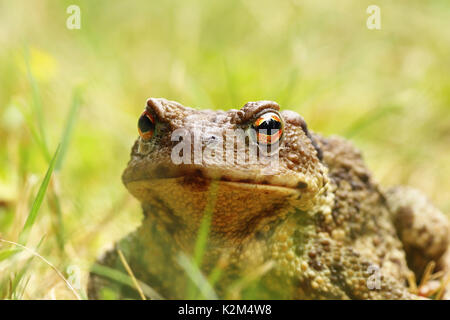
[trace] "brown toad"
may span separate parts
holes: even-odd
[[[419,279],[428,261],[436,261],[442,270],[447,268],[442,258],[448,246],[449,226],[447,219],[418,192],[407,188],[398,188],[382,191],[364,164],[360,152],[348,142],[338,137],[326,138],[309,131],[303,117],[292,111],[280,111],[277,103],[269,101],[248,102],[241,110],[217,111],[191,109],[172,101],[150,98],[138,124],[140,136],[132,148],[131,159],[123,175],[123,181],[128,190],[141,202],[144,213],[142,226],[119,243],[136,278],[149,285],[165,298],[184,298],[192,280],[198,285],[203,278],[196,271],[186,272],[187,257],[195,256],[202,272],[210,281],[210,285],[203,285],[201,292],[209,292],[223,298],[341,299],[406,299],[418,297],[409,292],[407,280],[413,270]],[[91,274],[89,293],[91,298],[99,297],[99,290],[110,282],[98,275]],[[102,264],[123,269],[115,249],[103,257]],[[136,297],[136,290],[118,284],[114,286],[125,297]],[[206,241],[198,241],[199,229],[210,231],[200,233],[200,237],[207,235]]]

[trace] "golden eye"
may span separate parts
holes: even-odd
[[[154,133],[155,129],[155,122],[153,117],[150,113],[145,110],[141,115],[138,121],[138,128],[139,134],[144,141],[147,141],[151,139]]]
[[[262,115],[253,123],[253,127],[256,132],[256,136],[258,143],[267,144],[273,144],[280,140],[283,134],[284,126],[283,121],[277,113],[269,112]]]

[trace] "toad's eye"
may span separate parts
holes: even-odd
[[[149,112],[145,111],[144,111],[141,115],[138,121],[138,128],[139,134],[144,141],[147,141],[151,139],[154,133],[155,129],[155,122],[153,117]]]
[[[254,128],[256,132],[256,136],[258,143],[267,144],[273,144],[280,140],[283,133],[284,127],[283,121],[277,113],[269,112],[264,114],[257,118],[253,124],[253,128]]]

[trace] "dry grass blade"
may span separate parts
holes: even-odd
[[[418,290],[419,291],[417,286],[416,279],[414,272],[412,272],[412,271],[408,273],[407,278],[408,283],[409,291],[414,294],[418,294]]]
[[[121,261],[124,267],[131,278],[135,287],[139,294],[142,300],[146,300],[146,298],[137,280],[134,275],[121,250],[119,249],[117,249],[118,254]]]
[[[30,257],[32,258],[27,259],[27,260],[24,266],[20,268],[18,273],[14,275],[12,282],[11,291],[11,298],[17,299],[21,299],[22,298],[25,291],[27,285],[31,277],[29,277],[26,281],[25,285],[22,286],[22,290],[19,290],[22,292],[17,293],[18,289],[24,278],[28,270],[31,269],[33,260],[34,260],[35,256]],[[41,239],[38,244],[33,251],[37,252],[43,243],[46,236],[44,235]],[[20,248],[14,248],[14,250],[18,251],[22,251],[22,249]]]
[[[446,278],[442,278],[441,287],[440,285],[439,290],[436,296],[436,300],[441,300],[443,297],[447,287],[450,283],[450,274],[448,274]]]
[[[419,288],[423,287],[430,279],[436,265],[434,261],[430,261],[427,265],[426,267],[420,283]]]

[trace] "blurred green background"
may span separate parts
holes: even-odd
[[[164,97],[192,107],[220,109],[237,108],[252,100],[275,100],[284,108],[292,109],[303,115],[312,130],[328,135],[335,134],[348,137],[361,149],[377,180],[384,185],[407,184],[421,189],[445,212],[450,212],[450,24],[450,4],[447,0],[425,1],[421,0],[269,1],[233,0],[229,1],[181,0],[159,1],[50,1],[0,1],[0,238],[17,242],[54,152],[60,142],[64,140],[47,193],[30,231],[26,245],[37,251],[63,273],[82,295],[89,265],[102,250],[136,226],[141,216],[138,202],[130,197],[121,183],[120,176],[128,161],[130,148],[137,135],[136,123],[147,97]],[[0,298],[51,299],[74,298],[64,282],[48,264],[24,251],[11,255],[12,244],[0,243]],[[77,4],[81,10],[81,30],[69,30],[66,26],[67,6]],[[374,3],[381,8],[381,30],[368,30],[366,8]]]

